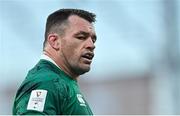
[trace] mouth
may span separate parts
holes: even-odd
[[[82,57],[85,61],[85,63],[90,64],[91,64],[92,60],[94,56],[94,53],[90,52],[86,53],[85,52],[82,56]]]

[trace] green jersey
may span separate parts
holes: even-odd
[[[88,104],[81,93],[79,89],[79,87],[76,80],[74,80],[64,72],[57,67],[56,65],[46,60],[41,59],[37,65],[32,69],[29,71],[27,76],[18,90],[16,94],[16,95],[13,108],[13,114],[22,115],[40,114],[49,115],[93,115],[91,110]]]

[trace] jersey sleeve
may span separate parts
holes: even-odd
[[[41,115],[55,115],[60,114],[61,106],[64,104],[60,102],[63,101],[64,96],[63,98],[62,92],[57,92],[59,91],[59,87],[56,86],[56,82],[52,81],[46,81],[45,82],[41,82],[34,84],[30,84],[34,86],[29,86],[29,84],[29,83],[24,85],[19,91],[21,91],[17,93],[20,93],[16,98],[13,111],[13,114],[22,115],[36,115],[34,114]],[[63,91],[63,88],[60,89]]]

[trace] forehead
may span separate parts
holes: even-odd
[[[82,18],[78,16],[74,15],[73,15],[68,18],[69,24],[70,29],[69,27],[68,30],[75,33],[75,32],[84,31],[88,33],[92,33],[95,34],[95,29],[93,25],[93,24]]]

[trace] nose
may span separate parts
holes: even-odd
[[[95,46],[93,41],[91,37],[89,37],[86,42],[86,48],[92,51],[95,49]]]

